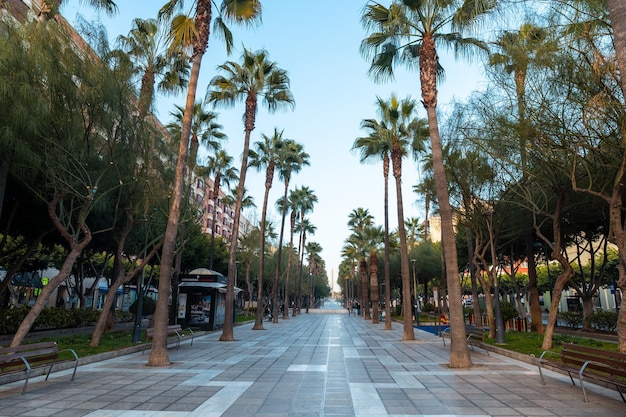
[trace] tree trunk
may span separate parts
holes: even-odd
[[[385,325],[384,330],[392,330],[391,311],[390,267],[389,263],[390,259],[389,224],[389,211],[388,206],[389,192],[388,188],[389,168],[389,157],[386,152],[383,158],[384,192],[384,260],[385,306]]]
[[[370,311],[370,305],[368,278],[368,273],[367,262],[365,258],[362,258],[359,265],[359,274],[361,282],[362,290],[361,294],[362,296],[361,304],[362,306],[362,315],[364,319],[368,320],[371,318]]]
[[[293,242],[294,228],[295,218],[291,221],[290,234],[290,238],[287,263],[287,268],[285,282],[285,290],[283,315],[283,319],[289,319],[289,287],[290,281],[291,263],[293,247]],[[282,212],[281,229],[281,236],[282,236],[284,227],[287,209],[286,205],[287,199],[288,180],[286,180],[285,184],[284,203]]]
[[[83,233],[83,239],[79,240],[76,236],[70,235],[56,214],[56,209],[57,205],[65,195],[65,193],[58,193],[48,204],[48,214],[55,227],[69,244],[70,250],[57,275],[50,280],[48,284],[42,290],[35,303],[19,326],[11,342],[11,347],[19,346],[32,327],[35,321],[45,306],[50,297],[52,292],[70,275],[74,264],[84,249],[90,242],[92,238],[91,232],[86,224],[82,223],[78,224],[78,229]],[[93,196],[88,196],[84,203],[78,216],[79,220],[87,217],[87,212],[93,200]]]
[[[530,306],[531,318],[531,330],[539,334],[543,334],[545,331],[545,327],[543,323],[542,310],[540,305],[539,294],[537,284],[537,276],[534,249],[533,234],[530,230],[526,235],[526,254],[528,269],[528,276],[529,280],[528,287],[528,301]]]
[[[402,154],[397,143],[392,146],[391,157],[396,190],[398,226],[398,235],[400,243],[401,272],[402,282],[402,300],[403,322],[403,340],[415,340],[412,316],[411,290],[407,242],[406,239],[406,232],[404,226],[404,219],[401,180],[402,165],[401,167]]]
[[[379,297],[378,274],[378,261],[377,256],[375,251],[370,252],[370,290],[372,305],[372,320],[374,324],[379,323]]]
[[[234,341],[234,289],[236,276],[236,255],[238,243],[239,229],[248,162],[249,148],[251,133],[255,125],[255,118],[257,102],[257,97],[253,94],[249,94],[246,99],[245,120],[245,134],[239,182],[237,190],[237,194],[233,227],[229,257],[227,290],[225,300],[225,316],[223,330],[222,334],[219,339],[221,341]],[[259,300],[257,300],[257,311],[259,307]]]
[[[202,54],[196,54],[193,59],[182,125],[174,183],[172,191],[172,197],[164,239],[161,259],[157,302],[155,311],[153,315],[154,329],[152,347],[148,360],[148,366],[168,366],[170,362],[167,347],[167,333],[169,300],[171,293],[171,281],[175,251],[176,241],[178,231],[186,170],[187,166],[188,152],[195,99],[202,58]]]
[[[427,107],[427,112],[432,153],[434,174],[438,200],[440,211],[444,254],[448,291],[451,302],[449,306],[450,316],[449,320],[451,335],[450,368],[467,368],[472,366],[471,360],[466,341],[465,325],[463,313],[461,287],[458,275],[459,271],[457,256],[457,251],[446,177],[440,140],[436,111],[436,107]]]
[[[626,3],[622,0],[607,0],[613,33],[616,54],[619,67],[622,74],[626,73]],[[622,76],[620,81],[624,98],[626,96],[626,77]]]
[[[265,309],[264,304],[259,309],[259,302],[262,298],[264,275],[265,242],[266,222],[266,218],[268,199],[271,184],[268,184],[266,180],[262,209],[260,229],[260,241],[259,246],[260,250],[259,257],[259,264],[257,286],[257,308],[255,318],[255,323],[252,329],[255,330],[264,330],[263,321],[263,313]],[[274,292],[277,290],[274,287]]]
[[[472,232],[470,228],[466,226],[466,239],[468,247],[468,253],[470,276],[472,295],[472,306],[474,318],[474,326],[480,329],[484,328],[483,327],[482,322],[482,317],[480,309],[479,303],[476,273],[477,268],[473,261],[474,257],[474,246],[472,236]]]
[[[618,288],[620,288],[622,294],[626,294],[626,233],[621,215],[623,207],[622,198],[624,178],[626,171],[626,154],[622,148],[622,163],[614,183],[610,206],[610,211],[611,229],[614,233],[615,243],[618,247],[620,258]],[[626,3],[622,0],[607,0],[613,32],[615,50],[619,68],[622,75],[620,79],[623,97],[626,97],[626,77],[622,74],[626,74]],[[620,352],[626,353],[626,308],[619,308],[617,328],[618,334],[618,348]],[[622,137],[626,133],[622,127]]]

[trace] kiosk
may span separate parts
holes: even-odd
[[[204,268],[193,269],[189,274],[181,274],[179,283],[178,306],[178,311],[177,316],[180,323],[185,327],[198,328],[202,330],[214,330],[223,326],[225,314],[225,297],[227,282],[227,277],[218,272]]]

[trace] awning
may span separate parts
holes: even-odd
[[[193,281],[186,281],[179,283],[179,287],[198,288],[217,288],[220,293],[226,293],[226,289],[227,285],[222,283],[213,282]],[[234,286],[233,291],[235,295],[236,295],[243,290],[239,288]]]
[[[218,288],[218,289],[227,287],[226,286],[226,284],[214,282],[192,281],[186,281],[179,283],[179,287],[206,288]]]

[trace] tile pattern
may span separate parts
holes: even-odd
[[[32,378],[26,395],[22,396],[20,382],[0,386],[0,417],[29,416],[99,417],[311,417],[315,416],[338,417],[425,417],[583,416],[622,417],[626,415],[626,406],[615,391],[590,385],[590,403],[583,402],[580,388],[571,385],[569,378],[550,372],[547,386],[540,385],[536,367],[495,354],[487,355],[479,350],[471,353],[474,367],[464,370],[448,369],[449,347],[444,347],[437,336],[416,330],[416,341],[402,342],[402,324],[394,323],[392,331],[384,331],[382,323],[375,325],[358,317],[341,314],[305,314],[276,324],[265,323],[265,330],[253,331],[250,324],[235,329],[236,342],[219,342],[219,331],[195,339],[193,346],[186,342],[178,349],[169,350],[171,365],[164,368],[146,367],[147,357],[138,353],[81,366],[74,382],[70,382],[68,371],[55,372],[47,383],[42,377]]]

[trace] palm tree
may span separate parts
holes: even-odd
[[[209,268],[213,270],[215,237],[217,212],[220,205],[220,188],[223,182],[230,188],[231,183],[238,180],[237,169],[232,166],[233,157],[227,154],[225,150],[218,150],[213,157],[208,157],[207,165],[201,174],[208,176],[213,176],[213,188],[212,193],[214,205],[213,204],[211,227],[211,246]],[[223,198],[221,203],[225,204]]]
[[[297,209],[297,216],[300,220],[293,226],[293,230],[300,233],[299,237],[298,252],[300,255],[300,271],[295,289],[296,297],[294,305],[294,309],[292,315],[295,317],[300,310],[301,295],[302,275],[303,256],[306,239],[306,232],[308,231],[312,233],[315,230],[307,230],[308,225],[310,225],[310,222],[305,222],[305,218],[306,214],[312,211],[315,204],[318,200],[313,190],[306,186],[304,186],[294,191],[294,196],[293,201],[296,205]]]
[[[261,134],[263,141],[255,143],[255,149],[250,151],[250,162],[249,166],[260,170],[265,169],[265,189],[262,210],[260,228],[260,253],[265,254],[265,231],[267,208],[269,193],[273,180],[276,165],[279,159],[280,150],[284,145],[284,141],[282,137],[283,131],[279,132],[275,127],[273,136],[269,136]],[[264,256],[259,256],[259,265],[257,291],[257,305],[255,324],[252,330],[263,330],[263,313],[266,307],[258,304],[262,299],[264,270]],[[277,281],[273,287],[274,295],[274,304],[276,304],[277,292]],[[275,309],[273,316],[275,321],[278,321]]]
[[[188,58],[181,54],[172,54],[167,52],[165,39],[158,21],[154,19],[138,19],[133,20],[133,26],[127,36],[119,36],[118,41],[123,52],[127,54],[134,63],[135,69],[140,75],[141,80],[138,107],[139,115],[138,119],[143,120],[150,111],[154,102],[155,90],[155,83],[158,90],[167,93],[177,93],[185,87],[189,69]]]
[[[408,245],[410,251],[415,247],[420,235],[423,233],[422,226],[423,223],[420,223],[419,218],[415,217],[411,217],[405,220],[405,229],[407,232]]]
[[[400,100],[394,95],[387,101],[379,97],[377,99],[378,112],[381,118],[380,122],[372,121],[370,123],[388,143],[396,189],[398,224],[398,232],[401,248],[401,272],[402,280],[404,328],[403,340],[415,340],[412,317],[413,315],[411,299],[409,262],[408,257],[408,248],[404,223],[404,214],[401,182],[402,172],[402,158],[410,152],[415,156],[419,150],[423,149],[422,144],[425,121],[413,117],[416,105],[415,101],[409,98]]]
[[[322,248],[320,244],[314,241],[307,243],[305,250],[308,254],[309,285],[307,310],[314,307],[315,295],[315,286],[316,278],[320,273],[322,269],[323,265],[323,261],[319,255],[322,251]]]
[[[255,126],[256,115],[258,110],[258,101],[259,95],[270,112],[274,111],[283,106],[293,106],[294,100],[289,88],[289,79],[286,72],[278,67],[276,63],[269,61],[267,52],[262,50],[255,52],[244,49],[242,56],[242,63],[229,61],[219,66],[218,70],[226,75],[217,75],[211,80],[207,94],[207,100],[215,105],[221,105],[231,107],[237,102],[245,101],[244,124],[244,130],[245,134],[233,229],[234,236],[238,234],[241,207],[245,182],[251,133]],[[237,243],[237,239],[232,239],[229,259],[228,276],[228,283],[226,295],[226,311],[230,312],[233,308],[233,293]],[[225,341],[234,341],[232,314],[226,314],[223,330],[220,340]]]
[[[451,47],[459,54],[469,53],[477,48],[487,51],[486,45],[475,38],[466,38],[462,36],[467,30],[479,23],[482,18],[496,7],[497,2],[492,0],[438,0],[426,1],[401,0],[393,2],[390,9],[376,2],[368,2],[363,15],[363,24],[375,31],[362,42],[363,51],[374,51],[374,57],[370,71],[377,79],[393,76],[393,68],[397,62],[415,65],[416,61],[419,67],[422,102],[426,109],[430,136],[435,180],[442,224],[442,235],[448,288],[450,299],[459,301],[450,304],[450,322],[452,337],[451,343],[450,366],[454,368],[464,368],[472,366],[465,338],[465,327],[462,307],[460,282],[458,278],[458,263],[452,216],[443,159],[437,112],[437,78],[440,68],[437,52],[437,45],[442,44]],[[442,33],[448,28],[452,29],[450,33]]]
[[[216,152],[221,148],[221,141],[226,140],[227,136],[220,130],[224,127],[216,122],[218,114],[204,109],[205,103],[199,102],[194,105],[193,111],[190,140],[189,155],[187,173],[187,185],[191,187],[192,175],[196,168],[198,151],[201,144],[205,146],[209,151]],[[174,121],[165,126],[172,137],[180,137],[184,115],[184,109],[178,105],[174,105],[176,110],[170,113]],[[147,159],[155,156],[147,155]],[[205,175],[212,175],[210,173]]]
[[[63,0],[42,0],[40,6],[39,16],[38,17],[39,21],[47,21],[50,17],[55,15],[59,13],[59,9],[63,3]],[[91,6],[98,9],[103,10],[110,15],[114,15],[117,11],[117,7],[114,1],[108,0],[87,0],[86,2]]]
[[[389,211],[388,204],[389,196],[388,185],[390,161],[390,145],[387,139],[385,130],[373,119],[362,120],[361,127],[370,130],[370,135],[366,137],[356,138],[352,150],[359,150],[361,157],[361,163],[377,157],[382,159],[383,165],[384,189],[384,263],[385,289],[385,330],[391,330],[391,291],[389,283],[390,281],[390,269],[389,262],[390,258],[389,241]]]
[[[431,203],[435,203],[437,201],[434,198],[436,194],[436,190],[434,180],[432,173],[428,172],[422,179],[419,183],[413,186],[413,191],[417,194],[423,196],[424,202],[425,218],[422,229],[423,235],[423,240],[427,240],[430,239],[430,229],[429,220]]]
[[[171,280],[175,248],[182,202],[185,173],[187,166],[189,142],[192,128],[193,113],[202,59],[208,45],[213,4],[212,0],[196,0],[194,16],[179,15],[173,18],[170,35],[172,50],[180,50],[191,49],[192,66],[188,86],[173,187],[169,213],[162,251],[159,284],[159,293],[169,295],[171,288]],[[224,35],[228,52],[232,46],[232,35],[225,24],[225,20],[241,23],[253,22],[260,17],[261,5],[257,0],[230,0],[222,2],[219,15],[215,22],[216,29]],[[165,366],[169,364],[167,344],[168,297],[159,297],[153,318],[155,331],[148,364],[152,366]],[[159,10],[159,19],[170,20],[176,11],[184,6],[185,0],[170,0]],[[227,320],[232,320],[229,314],[226,314]],[[235,265],[233,260],[232,271]]]
[[[373,217],[367,209],[357,208],[352,211],[349,215],[348,225],[352,231],[352,235],[348,238],[348,242],[353,249],[352,252],[356,257],[358,264],[358,275],[360,278],[357,283],[359,289],[358,294],[359,303],[361,304],[362,315],[366,319],[370,319],[369,307],[369,303],[367,275],[367,252],[365,243],[362,234],[365,229],[373,225]]]
[[[375,324],[379,322],[379,295],[378,272],[378,252],[385,241],[385,236],[382,227],[378,226],[371,226],[364,229],[362,233],[366,248],[369,252],[369,274],[370,278],[369,282],[370,286],[370,297],[372,305],[372,315],[373,323]]]
[[[287,271],[285,281],[285,296],[283,314],[283,319],[288,319],[289,315],[288,307],[289,305],[289,289],[291,258],[293,247],[293,235],[295,223],[295,215],[297,208],[294,208],[287,196],[291,175],[300,171],[302,167],[309,164],[309,155],[303,151],[303,146],[292,140],[287,140],[283,148],[279,159],[278,168],[279,176],[284,184],[284,194],[280,201],[279,209],[281,213],[281,226],[279,238],[277,258],[278,258],[274,282],[276,287],[281,273],[283,237],[288,206],[292,207],[292,212],[294,216],[291,220],[290,244],[287,265]],[[274,316],[277,317],[276,310]],[[277,304],[275,299],[275,306]]]
[[[299,305],[301,300],[302,292],[303,271],[304,255],[306,247],[306,243],[307,235],[313,235],[317,228],[311,223],[309,219],[303,217],[301,212],[301,220],[295,225],[295,230],[300,232],[301,238],[301,247],[302,249],[300,255],[300,270],[299,274],[297,290],[296,299],[296,305]],[[308,312],[308,306],[307,309]]]

